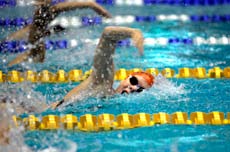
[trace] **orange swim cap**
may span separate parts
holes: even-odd
[[[145,79],[149,86],[152,86],[154,83],[154,76],[149,73],[141,71],[142,72],[134,72],[130,74],[133,76],[138,75],[143,77]]]

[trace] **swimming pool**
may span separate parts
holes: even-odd
[[[156,125],[149,127],[145,127],[130,129],[96,132],[68,131],[64,130],[50,131],[25,131],[23,134],[25,144],[34,151],[148,151],[230,151],[230,136],[229,125],[171,125]],[[78,117],[87,114],[97,115],[105,113],[116,115],[123,113],[136,114],[142,112],[151,114],[161,112],[165,112],[171,114],[178,111],[186,112],[189,114],[196,111],[200,111],[208,113],[214,111],[229,112],[230,104],[230,86],[229,79],[212,79],[208,78],[202,79],[187,78],[185,79],[171,78],[167,80],[159,77],[159,84],[149,90],[145,91],[141,94],[137,94],[121,96],[120,95],[107,99],[99,99],[93,98],[87,99],[80,103],[72,105],[58,111],[49,110],[42,113],[42,117],[49,114],[61,115],[72,114]],[[143,69],[154,68],[161,70],[165,68],[169,68],[174,69],[177,74],[179,68],[187,67],[191,68],[202,67],[206,68],[207,70],[217,66],[223,69],[230,66],[230,62],[229,45],[216,45],[212,44],[198,45],[194,43],[170,43],[166,45],[145,45],[145,49],[144,56],[139,56],[134,46],[120,47],[116,50],[115,63],[117,69],[123,68],[128,69],[139,68]],[[62,49],[51,50],[47,51],[46,60],[44,64],[28,64],[7,68],[5,63],[15,55],[10,53],[1,54],[1,70],[5,73],[14,69],[20,71],[32,70],[38,72],[45,69],[55,73],[60,69],[67,71],[74,69],[81,69],[85,71],[91,68],[95,44],[90,41],[98,38],[106,24],[98,24],[100,25],[81,27],[68,27],[68,30],[62,35],[55,35],[47,39],[57,40],[64,39],[68,41],[75,38],[79,42],[77,46],[73,46]],[[138,28],[142,30],[145,38],[166,38],[164,39],[176,38],[183,39],[188,38],[192,39],[198,36],[204,38],[229,36],[230,27],[228,22],[208,21],[210,22],[194,21],[187,22],[171,20],[156,20],[152,22],[141,22],[123,23],[122,25]],[[129,6],[105,6],[114,16],[123,15],[138,16],[151,16],[176,14],[197,15],[229,14],[228,5],[206,6],[184,6],[155,5],[151,6],[132,6],[131,10]],[[20,100],[42,100],[49,103],[60,99],[72,88],[79,83],[57,83],[53,84],[41,83],[25,83],[5,84],[1,84],[2,95],[10,90],[21,91],[14,96]],[[27,7],[5,8],[1,9],[0,14],[3,18],[12,17],[22,17],[26,18],[31,17],[32,6]],[[63,14],[62,16],[73,16],[77,14],[82,17],[91,12],[87,10],[79,12],[75,11]],[[16,27],[3,27],[1,33],[1,37],[5,37],[9,33]],[[115,23],[107,23],[110,25]],[[117,22],[118,25],[122,23]]]

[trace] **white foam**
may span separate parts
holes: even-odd
[[[167,79],[160,74],[159,75],[155,77],[155,83],[151,91],[151,94],[155,96],[158,99],[167,99],[171,97],[180,97],[180,96],[185,94],[189,91],[186,91],[184,87],[186,86],[183,84],[181,84],[179,85]],[[167,100],[170,101],[172,100]]]
[[[65,152],[76,152],[78,148],[76,143],[73,142],[69,140],[65,140],[64,142],[66,142],[69,148],[65,149]],[[64,150],[61,150],[51,146],[52,147],[45,148],[47,149],[40,150],[37,152],[61,152]]]

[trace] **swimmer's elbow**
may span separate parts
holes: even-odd
[[[119,27],[115,26],[108,26],[104,28],[104,33],[109,33],[109,32],[117,30]]]
[[[119,26],[107,26],[109,27],[105,27],[104,32],[104,34],[112,36],[116,36],[118,39],[121,38],[128,38],[129,36],[129,39],[132,35],[137,29],[127,27]]]

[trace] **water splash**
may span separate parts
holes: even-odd
[[[43,109],[45,98],[39,93],[35,91],[34,92],[33,86],[31,83],[25,82],[24,83],[10,84],[10,85],[7,83],[1,84],[0,89],[0,105],[1,109],[0,114],[0,132],[4,134],[6,138],[6,144],[2,144],[0,150],[6,152],[12,152],[10,151],[19,152],[29,152],[31,151],[24,143],[24,139],[23,137],[24,127],[21,126],[16,128],[12,118],[15,115],[19,115],[23,113],[38,112],[40,113]]]
[[[20,151],[27,152],[31,152],[31,150],[24,144],[24,140],[23,135],[24,128],[23,126],[17,127],[15,125],[12,118],[15,113],[15,107],[11,104],[7,103],[3,105],[3,103],[1,103],[0,120],[0,135],[4,135],[2,136],[0,136],[1,140],[0,145],[0,151],[3,152],[13,152],[11,151],[18,152],[22,152]]]
[[[4,100],[7,102],[11,103],[18,107],[20,107],[24,108],[17,112],[17,111],[14,112],[21,113],[38,112],[39,114],[42,110],[43,111],[42,107],[45,107],[46,104],[44,102],[46,101],[44,97],[41,93],[34,91],[34,86],[32,83],[26,82],[22,82],[24,83],[10,84],[10,85],[6,83],[0,85],[0,99],[1,101]],[[25,110],[26,111],[21,111],[21,110]],[[11,109],[14,110],[16,109]]]
[[[76,152],[78,148],[77,144],[69,140],[67,140],[65,141],[69,148],[65,149],[65,152]],[[52,147],[45,148],[47,149],[40,150],[37,152],[62,152],[63,150],[58,149],[51,146]]]
[[[188,90],[185,90],[185,86],[186,85],[182,84],[179,85],[167,79],[160,74],[155,77],[155,82],[154,87],[150,89],[151,94],[157,98],[158,100],[163,99],[167,99],[165,100],[170,101],[172,100],[166,100],[174,97],[176,97],[178,99],[182,99],[181,97],[189,92]],[[183,98],[183,100],[189,100],[184,98]],[[178,101],[180,100],[176,100]]]

